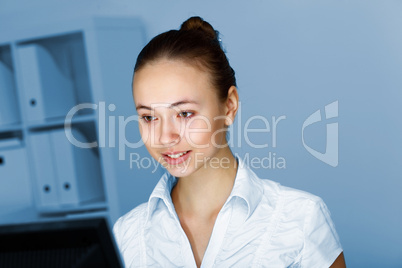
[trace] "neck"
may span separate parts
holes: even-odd
[[[214,164],[208,162],[195,172],[189,176],[180,178],[171,193],[172,199],[178,214],[185,215],[188,217],[195,217],[210,218],[216,216],[228,198],[232,190],[237,170],[237,162],[235,158],[228,147],[222,153],[222,157],[217,157],[220,161],[224,156],[226,159],[225,165]]]

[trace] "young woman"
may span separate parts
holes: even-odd
[[[127,267],[325,267],[345,267],[341,246],[326,206],[320,198],[305,192],[285,187],[272,181],[259,179],[253,171],[240,159],[235,158],[227,144],[226,131],[235,119],[239,100],[234,73],[221,47],[218,34],[210,24],[198,17],[192,17],[183,23],[180,30],[172,30],[161,34],[152,39],[139,54],[134,70],[133,91],[135,106],[141,119],[139,125],[142,138],[151,156],[161,163],[167,170],[158,183],[147,202],[137,207],[119,219],[114,227],[117,243]]]

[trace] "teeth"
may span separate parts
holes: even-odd
[[[169,157],[174,158],[178,158],[187,153],[188,152],[185,152],[177,154],[170,155],[172,154],[168,154]]]

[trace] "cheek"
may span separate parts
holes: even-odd
[[[196,148],[203,148],[210,143],[210,138],[212,134],[212,127],[211,122],[207,118],[197,117],[187,123],[186,127],[185,136],[187,143]]]
[[[219,119],[214,122],[213,129],[213,133],[211,139],[213,140],[213,144],[218,145],[222,145],[224,142],[224,138],[226,133],[225,128],[225,120],[223,119]]]
[[[196,148],[204,148],[212,146],[215,144],[220,144],[224,134],[223,125],[224,120],[208,120],[204,119],[199,119],[189,122],[186,129],[186,139],[187,143]]]

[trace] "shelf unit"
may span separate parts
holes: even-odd
[[[119,131],[118,126],[105,123],[105,118],[116,117],[129,118],[134,112],[130,89],[132,72],[136,57],[145,42],[143,27],[140,21],[134,18],[93,17],[64,21],[50,25],[34,25],[30,28],[16,29],[0,37],[0,219],[0,224],[7,223],[7,218],[14,222],[19,221],[32,221],[55,217],[85,217],[92,214],[103,214],[113,222],[126,210],[122,203],[131,200],[129,207],[139,203],[138,198],[122,193],[126,187],[136,187],[135,181],[131,181],[129,185],[124,185],[119,178],[125,176],[132,176],[136,172],[125,165],[122,169],[121,148],[103,143],[104,138],[111,142],[111,133]],[[102,104],[112,104],[114,109],[100,110]]]

